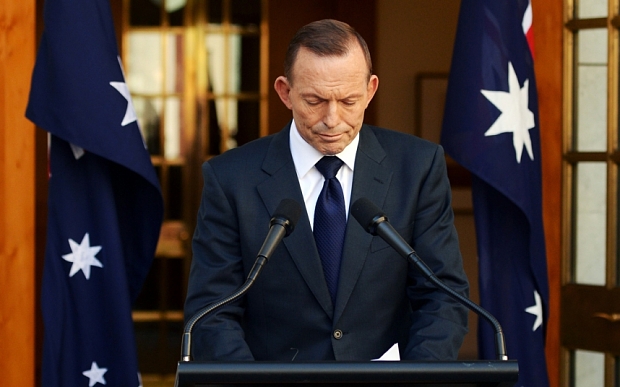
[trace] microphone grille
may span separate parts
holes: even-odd
[[[382,210],[371,201],[366,198],[360,198],[354,202],[351,208],[351,213],[355,219],[359,222],[364,229],[369,232],[374,229],[374,224],[376,220],[381,217],[386,217]]]
[[[284,198],[279,204],[274,213],[272,217],[275,218],[282,218],[288,220],[291,228],[294,228],[300,217],[302,209],[299,203],[292,199]]]

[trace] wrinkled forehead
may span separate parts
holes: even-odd
[[[300,67],[302,68],[306,68],[306,66],[299,66],[300,61],[307,65],[307,58],[316,59],[320,61],[324,59],[326,62],[334,59],[352,57],[350,58],[359,59],[361,66],[364,66],[361,61],[365,62],[366,72],[366,82],[370,81],[371,73],[371,68],[367,58],[359,44],[355,39],[352,39],[350,43],[346,46],[346,51],[335,53],[325,53],[306,46],[301,46],[297,52],[288,75],[288,81],[292,86],[293,79]],[[354,70],[359,70],[359,66],[356,66]]]

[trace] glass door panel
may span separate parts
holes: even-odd
[[[565,203],[564,226],[565,250],[563,256],[563,277],[561,291],[560,335],[564,375],[562,386],[596,386],[619,387],[617,355],[620,351],[620,289],[618,285],[618,237],[620,228],[618,202],[618,166],[620,159],[618,148],[618,81],[619,77],[618,38],[618,0],[565,0],[566,13],[564,41],[565,94],[564,159]]]

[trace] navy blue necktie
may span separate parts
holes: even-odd
[[[337,156],[325,156],[314,165],[324,177],[325,181],[317,202],[315,209],[313,233],[321,260],[326,280],[334,306],[338,285],[341,257],[343,248],[346,223],[345,203],[342,188],[336,176],[343,163]]]

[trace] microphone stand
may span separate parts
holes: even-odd
[[[492,325],[495,331],[495,338],[496,354],[498,359],[503,361],[508,360],[503,330],[498,320],[490,313],[480,306],[458,293],[440,280],[426,263],[420,258],[416,252],[398,233],[389,222],[387,216],[372,202],[366,198],[360,198],[353,204],[351,213],[354,217],[366,231],[373,235],[378,235],[397,251],[403,257],[411,261],[421,272],[426,278],[441,290],[485,319]]]
[[[453,298],[462,303],[489,322],[494,327],[495,333],[495,338],[496,354],[499,360],[508,360],[503,330],[498,320],[486,310],[462,295],[458,293],[441,281],[421,259],[415,251],[413,251],[408,255],[407,259],[411,260],[427,279],[435,285]]]
[[[263,268],[283,238],[287,236],[293,231],[301,213],[301,206],[295,201],[291,199],[283,199],[278,206],[270,222],[270,229],[259,252],[256,260],[248,275],[246,280],[243,285],[232,294],[220,300],[208,305],[194,314],[187,322],[184,329],[181,346],[181,361],[186,362],[191,361],[191,333],[196,323],[208,314],[217,309],[236,300],[245,294],[254,283]]]
[[[182,338],[181,351],[181,361],[191,361],[191,333],[195,324],[206,315],[221,307],[230,303],[236,300],[245,294],[253,284],[265,265],[269,261],[266,257],[259,255],[252,268],[244,284],[236,291],[234,293],[223,299],[215,302],[198,311],[186,324]]]

